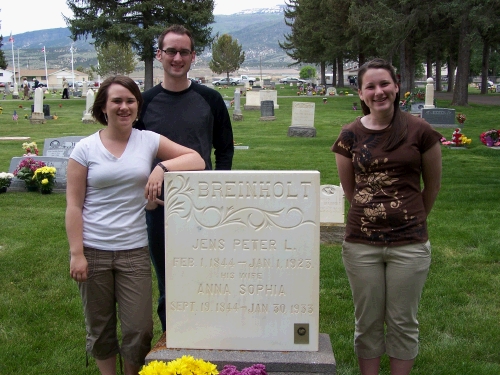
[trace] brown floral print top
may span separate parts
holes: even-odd
[[[358,117],[353,123],[344,126],[331,150],[352,160],[355,176],[355,190],[347,218],[345,241],[351,242],[389,246],[396,246],[412,243],[426,242],[428,238],[426,222],[426,215],[421,194],[421,155],[439,141],[441,135],[422,119],[405,114],[408,122],[408,133],[405,142],[393,151],[387,152],[382,149],[384,142],[389,135],[392,127],[381,130],[372,130],[364,127]]]

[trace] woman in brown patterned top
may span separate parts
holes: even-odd
[[[418,353],[418,322],[416,316],[420,298],[430,265],[430,245],[428,239],[426,221],[440,189],[441,165],[440,135],[424,120],[399,110],[399,87],[394,69],[389,63],[381,59],[375,59],[361,66],[358,75],[358,91],[364,116],[358,118],[352,123],[344,126],[332,149],[336,154],[336,161],[341,183],[347,199],[350,203],[342,255],[352,292],[355,310],[355,330],[354,345],[362,375],[378,374],[381,356],[385,353],[390,357],[391,375],[409,374]]]

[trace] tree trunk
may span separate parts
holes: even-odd
[[[430,51],[429,53],[428,51],[426,59],[427,73],[427,77],[425,78],[429,78],[433,76],[433,71],[432,60],[430,55]],[[437,70],[436,68],[436,72],[437,74]]]
[[[152,57],[146,57],[144,58],[145,70],[144,89],[145,91],[153,87],[153,64],[154,58]]]
[[[457,75],[451,105],[464,106],[468,106],[468,91],[470,67],[471,45],[469,37],[470,22],[467,15],[464,15],[461,22],[459,34],[459,48],[457,66]]]
[[[321,85],[327,86],[326,85],[326,76],[325,78],[326,70],[326,64],[323,60],[320,64],[321,77],[320,79]]]
[[[404,93],[413,91],[415,84],[415,79],[414,77],[415,73],[415,69],[413,61],[413,51],[411,46],[408,41],[404,41],[401,45],[400,50],[400,68],[401,82],[401,86],[402,98],[404,95]]]
[[[441,73],[442,65],[441,59],[439,51],[438,51],[436,59],[436,76],[435,87],[438,92],[442,91],[442,87],[441,83],[442,79]]]
[[[335,58],[332,65],[332,86],[336,86],[337,80],[337,61]]]
[[[448,60],[448,87],[447,92],[453,92],[455,84],[455,77],[456,64],[455,60],[451,57],[449,57]]]
[[[487,94],[488,92],[488,73],[489,63],[488,61],[490,53],[490,48],[489,41],[483,39],[483,43],[482,64],[482,68],[481,89],[481,94]]]
[[[344,87],[345,83],[344,81],[343,64],[343,59],[342,55],[338,55],[340,56],[337,59],[337,63],[338,81],[338,87]]]
[[[363,52],[360,52],[358,56],[359,67],[360,67],[366,62],[366,58]]]

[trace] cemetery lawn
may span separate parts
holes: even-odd
[[[487,149],[479,140],[480,133],[492,128],[499,128],[499,106],[473,105],[454,108],[468,117],[461,131],[473,141],[468,150],[443,149],[443,169],[442,188],[428,221],[433,254],[430,274],[424,289],[419,313],[421,348],[412,375],[500,375],[500,219],[499,208],[500,150]],[[10,191],[0,195],[0,374],[55,374],[96,375],[100,373],[91,358],[89,369],[85,369],[85,330],[81,302],[75,282],[69,277],[68,248],[64,225],[65,193],[43,194]],[[322,184],[339,184],[334,155],[330,149],[342,126],[362,114],[352,110],[353,102],[359,103],[359,97],[329,97],[327,105],[322,103],[322,97],[297,97],[295,89],[278,87],[279,109],[275,110],[276,121],[259,121],[260,111],[243,111],[244,121],[233,123],[235,143],[249,146],[249,150],[236,150],[232,169],[245,170],[320,170]],[[359,373],[352,345],[354,321],[350,289],[342,263],[340,245],[321,245],[320,316],[320,332],[329,334],[337,363],[337,375],[351,375]],[[23,117],[30,112],[18,107],[32,104],[21,100],[2,101],[3,112],[0,116],[0,137],[27,136],[38,144],[41,155],[45,138],[90,134],[102,127],[97,124],[82,124],[82,113],[85,107],[85,99],[60,100],[58,96],[44,101],[59,118],[42,125],[32,125]],[[287,138],[293,101],[311,101],[316,103],[315,125],[318,135],[314,138]],[[22,156],[22,140],[0,140],[0,171],[8,172],[11,157]],[[155,343],[162,333],[155,314]],[[388,359],[383,358],[381,374],[388,375]],[[449,139],[454,129],[440,129],[441,133]],[[232,98],[233,89],[220,90],[228,99]],[[448,108],[450,102],[438,101],[438,107]],[[16,109],[20,119],[14,123],[11,115]]]

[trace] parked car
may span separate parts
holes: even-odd
[[[201,80],[200,80],[196,78],[190,78],[188,79],[194,83],[202,84],[200,83],[202,83]]]
[[[306,80],[300,79],[301,78],[291,77],[287,77],[280,79],[279,82],[284,84],[295,83],[295,84],[300,83],[306,83]]]
[[[83,82],[81,81],[75,81],[74,83],[76,88],[81,87],[83,87]],[[73,82],[71,81],[69,81],[69,87],[73,87]]]
[[[224,85],[230,85],[234,86],[239,84],[241,82],[237,79],[231,78],[229,78],[229,82],[227,78],[222,78],[222,79],[214,81],[211,83],[215,86]]]

